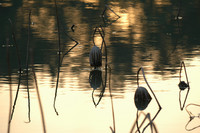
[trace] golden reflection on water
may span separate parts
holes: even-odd
[[[55,32],[56,28],[55,30],[56,25],[55,16],[51,16],[53,15],[51,13],[50,15],[49,8],[43,8],[41,7],[38,11],[36,15],[34,12],[33,12],[31,16],[31,19],[34,24],[32,25],[32,29],[34,33],[35,36],[36,34],[36,38],[40,38],[51,41],[56,39],[55,38],[57,37],[57,33]]]
[[[167,6],[171,5],[171,2],[168,0],[154,0],[154,3],[158,6],[162,7],[163,6]]]
[[[82,131],[87,132],[110,132],[109,128],[112,124],[110,101],[109,97],[106,96],[108,94],[108,90],[105,91],[105,95],[99,105],[95,108],[93,104],[91,96],[92,90],[89,85],[83,86],[83,82],[87,83],[87,80],[83,81],[84,77],[86,78],[89,72],[81,71],[79,76],[72,73],[68,66],[61,69],[65,70],[61,72],[61,82],[58,91],[58,95],[56,105],[59,115],[58,117],[53,110],[53,99],[55,90],[55,86],[51,86],[52,80],[48,71],[48,66],[43,66],[44,72],[40,71],[36,72],[43,106],[45,114],[45,118],[48,132],[54,132],[59,130],[59,132],[78,132]],[[146,74],[147,79],[155,93],[162,107],[161,111],[158,115],[154,122],[159,132],[166,133],[170,131],[172,132],[177,131],[185,132],[184,127],[188,121],[189,117],[185,110],[180,111],[178,97],[179,90],[177,85],[179,81],[179,78],[174,78],[165,80],[159,79],[159,82],[151,82],[155,80],[154,74]],[[23,124],[28,120],[27,113],[27,103],[26,92],[20,91],[11,127],[11,131],[30,132],[38,132],[42,131],[40,113],[35,91],[31,92],[31,123],[27,124]],[[131,90],[127,89],[122,98],[114,99],[114,105],[116,120],[116,128],[118,132],[129,132],[136,118],[136,108],[133,101],[134,91],[136,84],[132,84]],[[186,67],[188,64],[195,65],[187,68],[188,75],[191,87],[191,91],[187,100],[186,105],[190,103],[198,103],[199,99],[198,94],[198,79],[197,77],[200,73],[196,65],[200,66],[199,62],[199,58],[186,62]],[[150,113],[152,117],[154,116],[158,107],[154,98],[143,113]],[[1,111],[2,120],[7,124],[7,115],[8,103],[4,102],[0,102],[1,106],[5,109]],[[1,101],[7,101],[9,92],[4,90],[1,94]],[[74,91],[76,90],[80,90],[81,87],[85,87],[88,86],[87,91]],[[198,112],[199,108],[190,108],[193,113]],[[196,123],[190,123],[190,127],[196,126]],[[8,88],[8,84],[4,84],[3,88]],[[118,95],[115,91],[112,95]],[[165,127],[171,127],[167,131]],[[6,129],[1,128],[1,131],[5,131]],[[15,91],[13,91],[13,96],[15,96]],[[15,84],[12,88],[16,88]],[[6,127],[5,123],[2,127]],[[176,129],[175,125],[179,125]],[[146,129],[147,133],[150,129]],[[195,121],[199,122],[196,118]],[[41,65],[37,65],[38,68]],[[56,125],[55,123],[60,123]]]
[[[174,132],[186,132],[184,128],[188,121],[189,117],[185,110],[181,111],[179,107],[179,101],[178,96],[179,92],[178,85],[179,80],[178,77],[180,59],[185,59],[189,79],[191,88],[186,104],[193,103],[199,104],[200,99],[198,87],[200,71],[199,72],[200,60],[198,53],[194,58],[183,58],[186,51],[179,46],[176,49],[176,53],[169,54],[165,51],[152,46],[148,47],[144,39],[148,37],[147,30],[147,22],[144,10],[144,3],[131,4],[133,2],[127,2],[127,7],[123,9],[123,2],[112,2],[111,8],[122,18],[105,28],[106,36],[105,40],[109,49],[109,64],[113,70],[112,77],[112,82],[111,86],[113,90],[114,106],[116,119],[116,130],[120,133],[129,132],[136,119],[136,109],[133,98],[136,87],[135,75],[137,71],[138,67],[144,66],[146,77],[160,102],[163,109],[160,112],[154,122],[159,132],[163,133]],[[80,42],[78,46],[64,58],[60,74],[60,79],[56,104],[56,108],[59,113],[58,117],[53,108],[53,103],[55,92],[56,77],[51,74],[52,65],[56,69],[56,58],[52,55],[48,55],[50,64],[36,65],[37,69],[36,73],[44,111],[47,128],[47,132],[51,133],[58,132],[81,132],[102,133],[110,132],[109,126],[112,126],[112,116],[109,92],[107,88],[99,105],[95,107],[92,100],[92,89],[89,83],[89,76],[91,69],[89,66],[89,57],[87,55],[93,44],[92,40],[92,36],[94,28],[89,23],[83,22],[82,18],[88,18],[75,6],[72,7],[63,7],[62,24],[68,28],[69,34]],[[23,123],[28,121],[28,114],[27,91],[21,89],[19,93],[18,99],[13,119],[11,125],[11,132],[42,132],[41,120],[38,103],[35,90],[31,88],[31,123]],[[42,7],[38,7],[38,9],[33,9],[31,18],[34,23],[31,27],[34,37],[53,43],[53,49],[57,52],[57,46],[55,38],[57,38],[56,27],[56,20],[54,11],[50,11],[54,8]],[[8,84],[2,82],[1,85],[0,98],[0,105],[2,109],[0,112],[1,122],[0,132],[6,131],[8,115],[8,103],[9,99]],[[122,50],[116,51],[115,46],[122,45],[131,51],[130,58],[123,58],[116,64],[111,64],[116,61],[115,55]],[[158,107],[154,98],[143,114],[148,114],[155,115]],[[23,27],[27,29],[28,16],[24,14],[23,9],[19,8],[16,16],[24,21]],[[174,49],[171,39],[163,37],[161,45],[168,50]],[[82,0],[80,1],[88,4],[84,9],[94,9],[94,7],[99,5],[100,1],[90,0]],[[69,41],[68,37],[63,37],[62,40],[65,46],[63,51],[66,51],[75,44],[73,41]],[[167,68],[160,61],[163,53],[169,58],[168,62],[172,66]],[[152,20],[150,29],[152,34],[158,32],[158,22]],[[171,5],[170,1],[166,0],[165,1],[155,0],[154,3],[160,7]],[[23,1],[23,8],[27,8],[32,4],[35,4],[35,1]],[[94,38],[96,44],[101,45],[102,38],[98,36]],[[15,96],[17,85],[13,83],[13,96]],[[75,25],[75,32],[69,30],[73,24]],[[107,15],[112,19],[116,17],[113,13]],[[52,6],[54,5],[52,1],[43,3]],[[199,113],[199,109],[195,107],[192,111]],[[166,71],[166,69],[175,69],[175,72]],[[124,39],[113,41],[113,37]],[[115,65],[122,67],[115,70]],[[126,59],[130,63],[123,64]],[[25,83],[20,87],[25,89]],[[127,64],[131,64],[127,71]],[[145,86],[143,79],[141,85]],[[186,92],[182,92],[184,97]],[[152,43],[155,40],[151,38]],[[130,54],[125,51],[124,54]],[[102,68],[103,73],[106,70]],[[189,126],[196,125],[194,123]],[[198,132],[198,129],[193,132]],[[196,119],[199,123],[200,120]],[[129,41],[127,38],[131,38]]]
[[[4,0],[0,2],[0,7],[11,7],[13,5],[10,0],[5,0],[4,2]]]

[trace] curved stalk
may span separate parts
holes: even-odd
[[[188,89],[190,89],[189,81],[188,78],[186,69],[184,61],[182,61],[181,64],[180,72],[179,79],[181,83],[181,77],[182,67],[184,67],[185,77],[186,75],[186,80],[188,85]]]
[[[139,73],[141,69],[143,76],[143,77],[146,83],[153,95],[160,109],[161,109],[161,106],[157,98],[156,97],[156,96],[150,86],[148,82],[147,81],[146,77],[145,76],[144,69],[141,67],[140,67],[137,73],[137,84],[139,88]]]

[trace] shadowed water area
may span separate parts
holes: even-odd
[[[111,0],[106,1],[100,0],[58,0],[56,6],[54,0],[27,1],[17,0],[2,0],[0,3],[0,110],[0,132],[21,133],[38,133],[42,132],[53,133],[57,132],[62,133],[108,133],[112,132],[119,133],[141,132],[150,133],[200,133],[200,98],[199,94],[200,68],[200,0],[123,0],[119,1]],[[102,66],[96,69],[90,66],[89,55],[91,50],[94,45],[98,46],[102,52]],[[145,96],[140,92],[139,88],[144,90]],[[136,92],[143,97],[135,97]]]

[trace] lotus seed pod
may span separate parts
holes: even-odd
[[[180,81],[180,83],[178,85],[180,90],[184,90],[188,87],[190,86],[186,83],[184,82],[186,81]]]
[[[147,88],[142,87],[138,87],[135,93],[134,99],[135,103],[136,106],[138,110],[143,110],[147,108],[145,107],[147,107],[151,100],[152,99],[150,95],[146,89]]]
[[[100,49],[98,48],[100,47],[94,46],[93,46],[91,50],[89,55],[90,65],[94,67],[98,67],[102,66],[102,54]]]

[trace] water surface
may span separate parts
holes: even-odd
[[[137,109],[134,103],[134,95],[137,88],[137,72],[140,67],[144,68],[146,77],[156,96],[162,108],[160,111],[153,94],[148,90],[153,99],[145,110],[138,112],[140,124],[146,116],[148,116],[145,122],[141,127],[141,131],[148,123],[149,118],[152,119],[156,116],[152,125],[154,132],[166,133],[171,132],[178,132],[185,133],[189,131],[193,133],[198,133],[200,130],[200,121],[199,117],[200,109],[199,85],[200,65],[200,25],[199,9],[200,3],[198,0],[189,1],[177,0],[157,0],[149,1],[145,0],[141,1],[135,0],[118,1],[82,0],[75,1],[71,0],[61,1],[57,2],[61,34],[61,50],[63,54],[76,43],[63,33],[65,32],[72,38],[80,43],[64,57],[60,71],[58,88],[56,90],[56,86],[58,67],[58,39],[56,15],[54,1],[45,0],[39,1],[25,1],[3,0],[0,4],[0,23],[1,27],[0,34],[0,102],[1,109],[0,114],[0,132],[7,132],[8,127],[10,99],[9,74],[11,70],[12,106],[16,97],[17,99],[12,119],[10,123],[10,132],[16,133],[31,132],[29,133],[43,132],[42,120],[31,65],[31,58],[33,63],[41,99],[44,115],[46,129],[48,133],[61,132],[59,133],[69,132],[76,133],[80,132],[93,133],[102,133],[111,132],[110,127],[113,127],[113,121],[111,101],[109,89],[109,82],[112,95],[114,108],[116,132],[124,133],[137,130],[136,123],[136,119]],[[94,72],[89,63],[89,52],[93,45],[93,35],[95,27],[100,25],[104,26],[105,36],[105,40],[108,52],[108,64],[111,69],[111,73],[108,72],[106,79],[105,56],[105,52],[103,56],[103,65],[99,71]],[[190,85],[190,90],[181,91],[178,87],[179,80],[180,64],[184,60]],[[32,55],[29,56],[29,96],[27,92],[26,61],[29,17],[28,14],[31,9],[30,42],[29,46],[32,50]],[[19,81],[19,70],[16,47],[12,38],[12,33],[11,26],[8,19],[12,20],[14,28],[16,40],[19,48],[23,73],[20,82],[20,88],[17,96],[16,94]],[[106,84],[106,88],[102,91],[102,85],[94,91],[89,81],[89,77],[93,74],[103,76],[99,80]],[[98,33],[94,39],[96,45],[100,46],[102,40]],[[8,54],[6,44],[9,44],[10,57],[9,66],[7,58]],[[105,23],[101,16],[106,6],[110,7],[104,13]],[[140,84],[148,89],[141,75]],[[151,126],[148,126],[144,132],[151,132]],[[182,79],[186,81],[185,73],[183,71]],[[192,120],[189,115],[194,116]],[[115,15],[120,15],[120,19]]]

